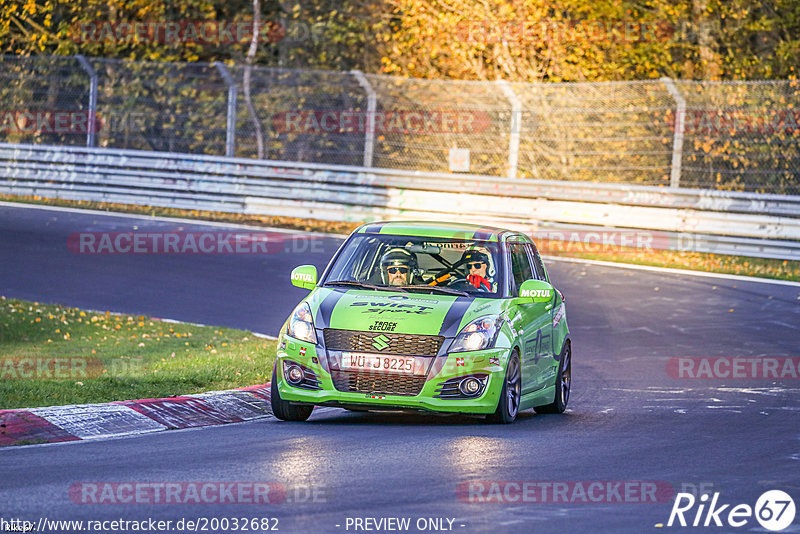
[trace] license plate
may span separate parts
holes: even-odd
[[[342,352],[340,368],[345,369],[364,371],[383,372],[406,374],[424,374],[423,366],[423,362],[417,362],[417,358],[413,357],[395,356],[386,356],[373,354],[363,353]]]

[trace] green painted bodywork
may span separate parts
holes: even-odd
[[[381,321],[396,323],[394,333],[429,335],[440,335],[446,316],[458,298],[454,295],[393,292],[354,288],[316,286],[305,299],[315,319],[318,346],[286,336],[286,323],[281,327],[277,360],[289,359],[313,370],[323,389],[315,391],[290,386],[284,379],[282,372],[277,373],[280,396],[283,400],[300,403],[410,409],[469,414],[489,414],[495,412],[505,376],[506,365],[513,350],[519,353],[522,366],[523,393],[520,410],[553,403],[560,353],[570,337],[561,293],[552,288],[553,297],[545,302],[531,302],[532,298],[473,298],[462,304],[465,308],[452,335],[445,338],[442,351],[434,359],[421,393],[415,396],[385,395],[381,398],[362,393],[342,392],[335,389],[328,369],[337,358],[336,351],[327,351],[322,344],[321,307],[328,306],[326,328],[371,332],[370,327]],[[426,223],[389,223],[379,227],[381,233],[449,238],[454,237],[471,237],[480,230],[484,240],[504,240],[500,230],[467,225]],[[479,317],[496,315],[502,319],[494,345],[485,350],[447,354],[446,349],[463,327]],[[467,399],[441,399],[434,396],[441,383],[448,379],[479,372],[489,374],[487,386],[479,397]],[[533,288],[553,287],[541,281],[528,281]],[[353,232],[360,233],[378,227],[368,224]],[[518,241],[533,242],[524,236],[514,234]],[[335,306],[322,303],[335,301]]]

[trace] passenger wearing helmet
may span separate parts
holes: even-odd
[[[487,253],[479,249],[472,249],[466,251],[462,256],[461,262],[467,267],[468,272],[467,281],[475,288],[491,292],[493,289],[492,281],[494,273],[494,268]]]
[[[381,276],[383,284],[398,286],[414,284],[414,277],[417,273],[418,267],[417,259],[415,254],[403,248],[392,248],[385,253],[381,259]]]

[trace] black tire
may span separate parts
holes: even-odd
[[[559,414],[565,411],[568,403],[571,387],[571,347],[569,342],[567,342],[562,353],[556,378],[555,389],[556,389],[554,401],[550,404],[533,407],[537,413],[546,414],[554,413]]]
[[[273,370],[271,386],[271,403],[273,415],[280,420],[289,421],[304,421],[308,419],[312,412],[314,407],[313,405],[295,405],[281,399],[277,384],[277,367],[279,363],[277,360]]]
[[[521,366],[518,351],[514,350],[509,358],[508,364],[506,368],[506,374],[497,407],[496,411],[487,417],[487,422],[498,424],[509,424],[514,422],[518,414],[521,400]]]

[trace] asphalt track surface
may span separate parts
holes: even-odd
[[[753,504],[766,489],[786,490],[800,506],[800,379],[678,379],[666,372],[669,359],[679,357],[800,357],[800,287],[636,270],[550,260],[550,276],[565,296],[573,342],[573,391],[568,411],[561,416],[523,413],[513,426],[491,426],[470,418],[361,413],[318,408],[307,423],[284,423],[272,419],[111,440],[8,448],[0,451],[0,518],[79,520],[275,517],[283,533],[357,532],[347,518],[411,518],[409,532],[441,532],[435,529],[416,530],[419,518],[450,518],[454,532],[660,532],[664,530],[764,531],[752,517],[744,527],[659,528],[668,521],[674,497],[659,497],[657,502],[619,502],[613,491],[601,502],[587,502],[573,494],[556,502],[471,503],[456,488],[471,481],[557,482],[654,481],[677,490],[719,492],[719,504]],[[340,240],[318,236],[317,252],[291,250],[265,255],[77,255],[66,249],[68,235],[81,231],[208,230],[207,226],[134,218],[0,206],[0,294],[10,297],[245,328],[273,335],[303,292],[289,285],[289,269],[300,263],[325,264]],[[74,504],[68,495],[71,484],[83,482],[274,481],[295,489],[281,504]],[[800,532],[799,518],[786,532]],[[685,515],[691,524],[698,506]]]

